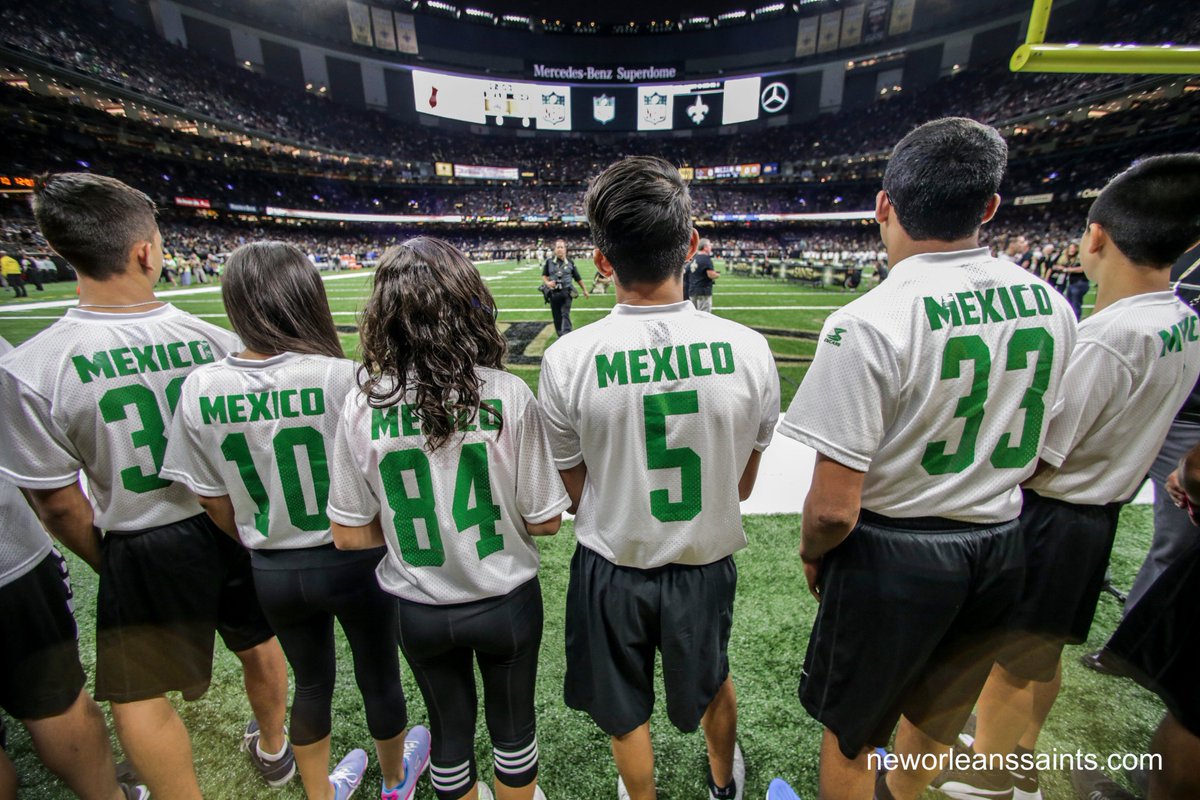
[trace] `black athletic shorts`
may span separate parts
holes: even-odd
[[[837,736],[842,753],[852,760],[868,747],[886,746],[901,714],[934,740],[951,745],[965,723],[1003,643],[1021,591],[1024,561],[1018,520],[984,527],[940,518],[891,519],[865,510],[848,538],[824,557],[820,578],[821,599],[807,650],[799,695],[806,710]]]
[[[1200,692],[1196,689],[1197,671],[1200,661],[1200,631],[1196,616],[1200,603],[1200,529],[1192,546],[1177,557],[1150,586],[1141,600],[1130,608],[1107,644],[1105,651],[1118,659],[1125,672],[1144,687],[1157,694],[1171,713],[1192,735],[1200,737]]]
[[[17,719],[34,720],[56,716],[66,711],[75,701],[84,687],[86,679],[79,658],[76,623],[73,614],[73,594],[66,562],[57,551],[53,550],[29,572],[0,589],[0,707]]]
[[[1025,491],[1020,521],[1026,557],[1024,590],[1012,621],[1012,633],[997,661],[1008,671],[1023,679],[1047,682],[1053,680],[1064,644],[1080,644],[1086,641],[1094,617],[1115,537],[1121,504],[1081,505],[1044,497],[1032,491]]]
[[[135,532],[107,533],[102,542],[97,617],[96,700],[131,702],[156,697],[170,691],[180,691],[188,701],[201,697],[210,684],[215,632],[220,634],[227,648],[237,653],[252,648],[274,636],[262,611],[254,588],[250,559],[243,547],[218,528],[205,513],[166,526]]]
[[[587,712],[601,729],[611,736],[624,735],[648,721],[653,710],[655,653],[661,651],[668,718],[682,732],[693,731],[729,674],[727,647],[731,631],[737,572],[731,556],[701,567],[675,564],[646,570],[616,565],[580,544],[573,555],[567,599],[565,700],[568,707]]]

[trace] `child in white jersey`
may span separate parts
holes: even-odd
[[[472,662],[478,663],[485,690],[485,714],[493,748],[497,795],[502,800],[526,800],[540,795],[534,709],[535,682],[543,619],[536,549],[530,536],[556,533],[568,501],[544,436],[539,406],[524,381],[502,370],[506,342],[495,326],[495,303],[471,261],[443,240],[421,237],[385,251],[362,322],[363,390],[346,398],[333,455],[328,513],[339,548],[388,547],[377,573],[380,585],[399,598],[399,640],[430,711],[433,742],[431,777],[440,800],[491,796],[486,784],[477,780],[474,741],[477,702]]]

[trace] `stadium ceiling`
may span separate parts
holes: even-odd
[[[398,0],[399,5],[420,12],[464,18],[487,18],[499,22],[506,20],[522,21],[535,30],[569,33],[648,33],[710,28],[790,16],[843,6],[847,0],[689,0],[685,2],[657,2],[642,0],[606,0],[602,2],[580,2],[576,0],[414,0]]]

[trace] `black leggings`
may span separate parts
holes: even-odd
[[[536,778],[538,765],[534,696],[543,620],[541,589],[536,578],[501,597],[450,606],[438,606],[399,601],[400,643],[428,707],[432,732],[431,778],[439,800],[456,800],[465,794],[477,781],[474,740],[477,705],[473,661],[478,663],[484,688],[485,718],[492,743],[496,780],[510,787],[525,786]]]
[[[400,734],[407,726],[407,710],[400,677],[399,660],[394,634],[396,619],[396,599],[378,586],[374,570],[385,549],[379,548],[378,557],[365,557],[365,553],[331,553],[331,564],[297,569],[254,568],[254,577],[257,593],[265,615],[275,631],[295,677],[290,734],[294,745],[310,745],[328,736],[331,730],[331,705],[335,687],[336,661],[333,623],[335,616],[347,637],[353,657],[355,677],[363,698],[368,727],[374,740],[388,740]]]

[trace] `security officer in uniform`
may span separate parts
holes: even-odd
[[[546,260],[543,267],[543,281],[549,289],[549,297],[556,334],[561,337],[573,329],[570,317],[572,298],[572,282],[577,283],[585,299],[590,295],[584,286],[580,275],[572,260],[568,258],[565,240],[555,240],[553,256]]]

